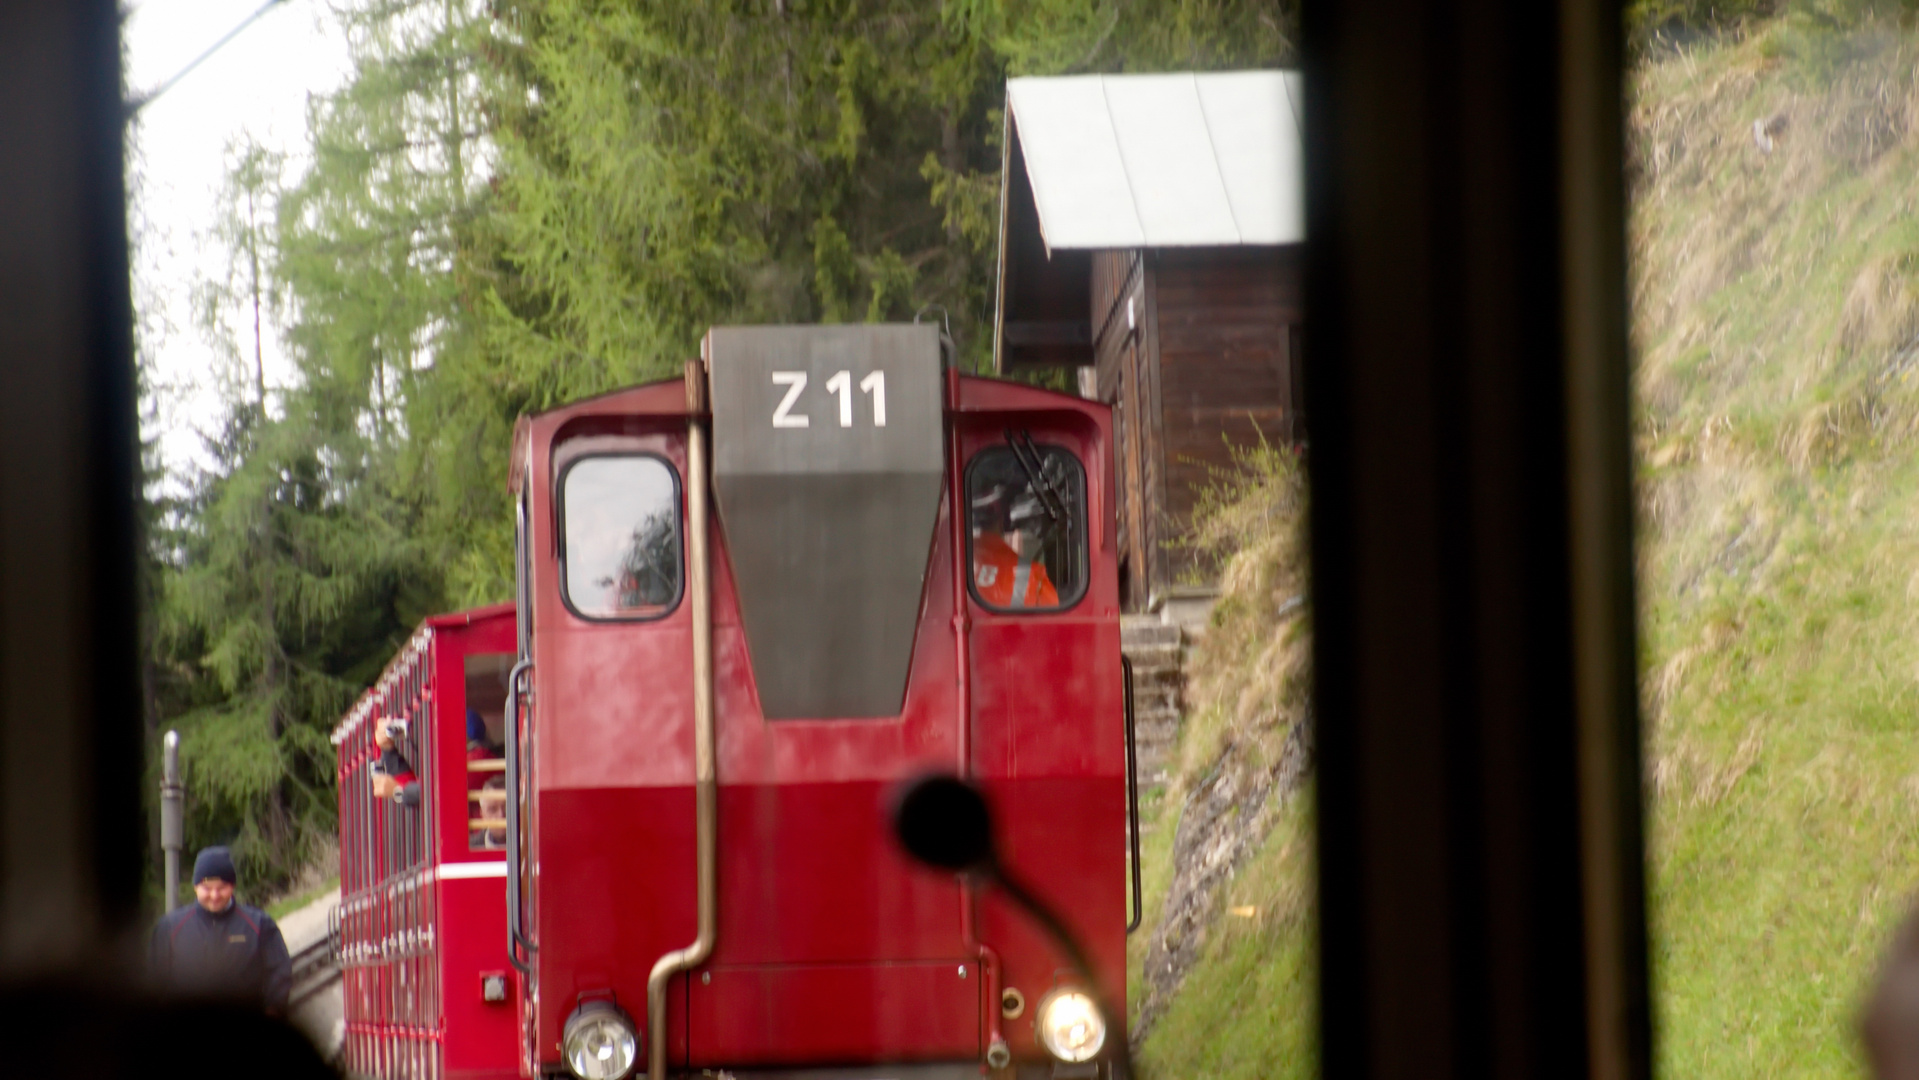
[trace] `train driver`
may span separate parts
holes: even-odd
[[[1046,518],[1038,496],[1026,485],[1015,486],[1001,483],[992,485],[972,499],[973,567],[974,584],[981,601],[993,607],[1005,609],[1053,608],[1059,605],[1058,594],[1040,554]]]

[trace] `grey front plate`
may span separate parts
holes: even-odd
[[[768,719],[894,717],[901,707],[944,470],[939,339],[930,324],[716,328],[710,332],[714,481],[760,701]]]

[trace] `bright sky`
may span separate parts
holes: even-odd
[[[195,279],[224,275],[224,254],[209,235],[216,216],[216,198],[223,179],[226,147],[248,133],[264,145],[290,154],[289,179],[304,167],[307,96],[337,89],[350,70],[346,46],[325,0],[284,0],[140,112],[134,133],[128,181],[135,186],[135,296],[150,353],[157,355],[158,426],[166,463],[174,471],[205,459],[198,432],[215,428],[221,413],[215,383],[219,356],[194,325],[190,299]],[[135,0],[125,26],[127,83],[138,95],[162,83],[263,5],[264,0]],[[266,353],[269,385],[288,373],[268,326]]]

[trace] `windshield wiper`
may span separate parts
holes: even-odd
[[[1005,439],[1039,499],[1042,508],[1052,523],[1058,524],[1066,520],[1068,515],[1065,499],[1045,470],[1043,461],[1029,431],[1006,429]]]

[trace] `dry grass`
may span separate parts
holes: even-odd
[[[1258,747],[1261,762],[1274,764],[1292,724],[1304,717],[1310,692],[1304,465],[1293,451],[1263,445],[1238,453],[1236,470],[1215,478],[1198,502],[1187,544],[1222,561],[1221,594],[1208,629],[1188,662],[1188,714],[1172,788],[1179,792],[1212,767],[1224,745],[1241,743]]]
[[[1860,267],[1847,253],[1887,229],[1897,230],[1909,194],[1910,136],[1919,113],[1914,40],[1888,24],[1844,35],[1815,31],[1790,18],[1764,24],[1742,43],[1649,66],[1637,77],[1631,118],[1635,337],[1641,351],[1642,400],[1656,419],[1671,422],[1708,394],[1736,406],[1757,407],[1813,392],[1821,369],[1878,345],[1912,324],[1913,301],[1900,251]],[[1770,302],[1784,295],[1820,301],[1787,305]]]
[[[1130,948],[1135,983],[1135,1033],[1144,1033],[1142,1060],[1150,1075],[1267,1078],[1315,1076],[1312,939],[1312,833],[1309,807],[1299,790],[1309,758],[1310,641],[1303,468],[1292,452],[1264,445],[1239,455],[1234,470],[1216,477],[1200,501],[1186,542],[1222,569],[1220,600],[1187,665],[1187,708],[1170,781],[1149,810],[1147,925]]]
[[[1887,352],[1909,343],[1919,326],[1919,284],[1916,280],[1915,256],[1907,251],[1873,258],[1856,275],[1846,296],[1839,322],[1837,337],[1840,346],[1848,352],[1880,351]]]
[[[1752,26],[1739,38],[1667,55],[1635,72],[1630,116],[1633,283],[1646,753],[1661,1074],[1693,1078],[1857,1076],[1852,1013],[1890,920],[1904,910],[1919,876],[1912,854],[1919,837],[1919,475],[1919,404],[1912,377],[1919,349],[1919,33],[1888,21],[1836,22],[1796,12]]]

